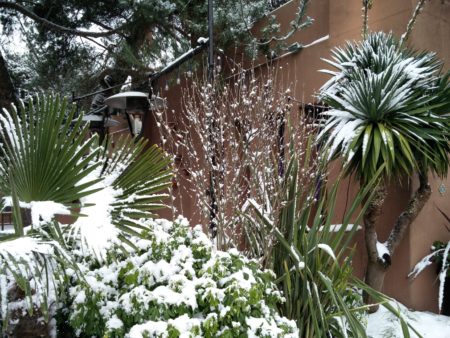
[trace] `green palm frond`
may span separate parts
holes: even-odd
[[[76,105],[68,106],[67,99],[60,100],[59,96],[53,97],[37,96],[36,101],[30,100],[26,105],[21,101],[19,109],[13,106],[9,111],[4,110],[0,117],[0,137],[3,143],[3,155],[0,159],[0,192],[5,196],[11,196],[11,179],[14,179],[14,186],[19,200],[23,202],[40,201],[52,201],[62,203],[71,203],[92,192],[89,188],[96,181],[90,181],[77,184],[86,177],[100,164],[92,161],[98,153],[98,149],[88,152],[97,141],[97,137],[87,138],[89,130],[87,125],[82,125],[82,115],[75,119]]]
[[[386,34],[382,32],[376,32],[371,34],[363,41],[358,43],[352,42],[347,42],[344,48],[338,47],[331,51],[332,60],[328,60],[324,59],[324,61],[336,68],[336,71],[326,70],[320,71],[333,75],[329,82],[322,87],[322,90],[329,90],[332,85],[338,83],[347,82],[352,76],[354,71],[358,69],[363,70],[369,70],[373,73],[378,74],[388,69],[390,65],[405,63],[409,69],[415,69],[420,77],[415,79],[418,85],[423,86],[430,82],[435,75],[434,73],[440,69],[441,65],[438,61],[434,53],[417,53],[410,49],[402,48],[397,40],[392,33]],[[413,73],[406,74],[412,78],[416,75]]]
[[[88,137],[88,125],[82,123],[82,114],[75,119],[75,106],[68,107],[66,98],[38,96],[35,101],[31,101],[27,104],[21,103],[19,111],[14,107],[0,115],[0,136],[3,141],[3,157],[0,157],[0,191],[3,196],[12,196],[16,205],[39,201],[51,201],[65,204],[73,210],[78,205],[84,209],[104,201],[96,199],[105,188],[114,194],[110,205],[104,206],[103,210],[106,222],[110,219],[120,230],[136,234],[130,227],[140,227],[138,219],[155,217],[154,211],[166,206],[163,201],[168,195],[163,192],[171,185],[172,176],[171,159],[157,146],[147,147],[147,141],[121,137],[115,150],[110,154],[108,145],[98,146],[98,136]],[[20,212],[16,212],[15,224],[21,223]],[[92,221],[87,217],[83,220],[85,224]],[[23,235],[21,230],[17,235]]]
[[[333,61],[328,61],[338,70],[327,72],[334,76],[321,89],[320,98],[332,108],[323,114],[322,129],[319,137],[329,148],[330,158],[343,157],[347,165],[346,169],[348,173],[355,172],[362,183],[371,177],[385,163],[383,177],[409,175],[415,170],[425,172],[430,169],[439,175],[446,175],[449,164],[448,155],[449,151],[450,117],[449,75],[443,75],[439,72],[442,66],[433,53],[418,53],[400,46],[396,39],[390,34],[376,33],[369,36],[367,40],[359,43],[348,43],[345,49],[339,48],[333,51]]]
[[[2,209],[10,199],[13,208],[15,235],[0,237],[0,316],[4,321],[8,321],[8,291],[16,284],[27,295],[29,312],[39,304],[43,313],[47,312],[49,299],[54,300],[65,281],[67,269],[78,272],[70,251],[79,248],[80,243],[112,245],[107,241],[120,241],[134,248],[128,234],[139,235],[148,228],[142,225],[141,219],[155,217],[154,210],[164,207],[165,192],[172,182],[171,159],[157,146],[147,147],[147,141],[124,138],[120,140],[115,150],[111,152],[108,144],[98,146],[98,136],[88,137],[88,125],[82,123],[82,114],[75,119],[75,107],[68,108],[66,99],[40,96],[27,104],[21,103],[19,111],[14,107],[0,115],[0,133],[3,149],[0,159],[0,194],[7,197],[0,202]],[[24,231],[20,207],[32,208],[32,215],[34,206],[44,204],[71,210],[81,208],[80,212],[72,212],[77,218],[74,224],[63,226],[54,219],[36,219],[33,228]],[[102,252],[88,246],[89,250],[102,259]],[[86,230],[78,237],[78,229]]]
[[[67,246],[61,226],[55,222],[29,232],[27,236],[3,239],[0,245],[0,302],[1,306],[0,313],[3,322],[0,326],[7,329],[10,312],[10,307],[25,301],[26,306],[22,306],[32,315],[34,311],[39,310],[46,320],[49,320],[49,308],[53,302],[58,300],[58,289],[67,280],[66,271],[70,270],[77,274],[79,278],[83,278],[67,250]],[[23,296],[19,293],[9,293],[13,288],[18,288],[23,291]]]
[[[144,151],[147,145],[147,140],[141,139],[136,142],[130,138],[124,138],[119,140],[116,148],[112,157],[104,156],[103,160],[105,164],[102,171],[101,175],[107,179],[112,179],[111,185],[115,190],[120,191],[111,205],[111,214],[114,224],[122,230],[135,234],[132,228],[143,229],[146,228],[140,225],[139,219],[144,218],[155,218],[154,210],[160,209],[166,207],[164,200],[169,196],[165,192],[171,186],[173,174],[171,164],[171,159],[158,146],[154,145]]]

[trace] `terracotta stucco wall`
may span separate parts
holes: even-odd
[[[330,68],[321,58],[329,58],[331,48],[342,45],[346,40],[360,40],[362,17],[360,0],[312,0],[307,14],[316,20],[311,27],[296,33],[286,42],[299,42],[305,45],[328,35],[328,39],[302,50],[298,53],[285,56],[278,61],[280,81],[293,88],[292,96],[298,100],[307,103],[315,100],[314,95],[329,77],[317,71],[323,68]],[[394,255],[391,267],[386,277],[384,292],[414,309],[437,311],[437,287],[436,274],[433,268],[429,268],[412,283],[406,276],[418,260],[429,253],[429,248],[434,240],[450,241],[450,235],[443,225],[445,221],[437,211],[437,206],[450,215],[450,192],[439,193],[438,188],[442,184],[450,191],[450,179],[443,180],[430,176],[430,181],[433,192],[431,198],[409,230]],[[423,12],[418,19],[409,43],[417,49],[425,49],[436,52],[445,62],[445,68],[450,69],[450,1],[427,1]],[[413,0],[382,0],[374,2],[374,6],[369,15],[369,25],[371,30],[392,31],[398,38],[404,31],[417,2]],[[385,240],[393,223],[405,206],[416,185],[416,180],[409,180],[391,182],[389,192],[378,227],[381,242]],[[359,188],[357,183],[350,178],[341,187],[335,222],[340,224],[345,206],[352,198]],[[283,23],[282,28],[286,31],[295,15],[298,1],[292,1],[273,12]],[[362,278],[366,259],[362,230],[356,238],[357,250],[354,261],[355,273]],[[184,83],[170,87],[170,92],[162,92],[162,96],[167,96],[170,110],[174,110],[174,114],[181,114],[181,92]],[[199,220],[194,214],[194,202],[191,197],[183,198],[182,208],[178,201],[179,208],[187,216]],[[146,134],[154,143],[160,143],[155,120],[145,126]],[[336,176],[340,166],[335,162],[330,171],[330,179]],[[256,63],[265,61],[261,58]],[[181,186],[188,182],[180,182]]]
[[[437,211],[438,207],[450,214],[450,192],[439,193],[438,189],[441,184],[450,190],[450,180],[429,176],[433,192],[431,198],[409,230],[394,255],[393,260],[385,281],[384,292],[414,309],[437,311],[438,284],[435,269],[429,268],[414,281],[408,280],[407,275],[418,261],[429,252],[431,244],[436,240],[450,241],[450,235],[443,225],[445,221]],[[295,74],[296,85],[295,96],[306,102],[315,100],[311,95],[315,93],[325,81],[327,77],[316,71],[328,67],[320,58],[329,56],[330,48],[341,45],[348,40],[359,40],[361,35],[361,0],[329,1],[312,1],[308,14],[315,19],[314,25],[306,30],[295,34],[290,42],[298,41],[306,44],[325,35],[330,35],[328,40],[306,49],[297,54],[287,57],[280,61],[287,73]],[[437,52],[439,57],[444,60],[446,69],[450,69],[450,2],[433,1],[426,4],[423,13],[419,16],[409,43],[419,50],[425,49]],[[416,5],[416,1],[396,0],[392,1],[376,1],[369,15],[369,25],[371,30],[391,31],[397,36],[401,36]],[[389,192],[378,227],[379,240],[384,241],[388,235],[393,223],[405,206],[416,185],[416,178],[411,181],[391,182]],[[358,190],[358,184],[351,179],[342,185],[336,218],[336,223],[340,222],[346,204]],[[362,231],[356,241],[358,250],[355,256],[354,267],[358,276],[363,277],[366,260]],[[296,0],[275,12],[285,23],[291,22],[295,12]],[[330,171],[330,180],[339,170],[339,165],[335,164]]]

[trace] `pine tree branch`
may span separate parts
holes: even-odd
[[[113,29],[103,32],[94,32],[74,29],[59,25],[44,18],[39,16],[31,10],[17,3],[4,1],[0,1],[0,8],[4,8],[12,10],[20,13],[25,16],[26,16],[35,21],[48,28],[56,31],[63,32],[79,36],[86,37],[104,37],[120,33],[125,26],[125,24],[115,29]]]
[[[100,27],[101,27],[107,30],[113,30],[113,28],[107,25],[103,24],[103,23],[96,20],[91,20],[92,22]]]

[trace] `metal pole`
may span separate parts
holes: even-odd
[[[217,235],[217,223],[218,208],[215,189],[217,180],[217,174],[216,169],[217,165],[216,150],[217,152],[214,134],[215,129],[213,117],[208,117],[207,121],[209,142],[211,147],[211,157],[212,167],[210,173],[210,185],[209,190],[210,204],[210,233],[213,238]],[[208,81],[211,86],[213,86],[214,78],[214,70],[213,25],[213,0],[208,0],[208,40],[209,44],[208,53]],[[213,111],[213,92],[211,92],[210,103],[210,110]]]
[[[211,84],[214,78],[214,53],[213,46],[214,48],[213,33],[213,0],[208,0],[208,36],[209,40],[208,61],[208,79]]]

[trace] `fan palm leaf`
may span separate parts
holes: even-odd
[[[165,191],[172,183],[171,159],[157,146],[148,147],[146,141],[127,138],[120,139],[114,152],[110,153],[109,144],[99,145],[97,136],[89,137],[88,125],[83,123],[82,115],[75,117],[75,106],[69,107],[66,99],[51,96],[45,97],[41,95],[26,104],[21,101],[19,109],[14,106],[0,114],[0,137],[2,141],[2,155],[0,159],[0,195],[5,196],[0,204],[2,208],[9,204],[13,207],[14,235],[0,237],[0,317],[6,322],[8,318],[8,291],[14,283],[26,294],[30,312],[38,303],[45,314],[48,310],[49,298],[54,299],[64,282],[66,269],[77,270],[71,252],[80,240],[100,259],[104,258],[102,252],[105,247],[98,247],[97,242],[108,246],[108,241],[120,241],[130,246],[135,246],[128,238],[129,234],[138,235],[147,230],[140,219],[155,217],[154,210],[164,207]],[[59,210],[82,208],[74,224],[63,226],[55,220],[54,215]],[[24,231],[20,207],[30,208],[33,216],[33,227]],[[44,205],[52,207],[44,215],[33,209]]]
[[[97,142],[97,137],[87,138],[89,130],[87,125],[82,125],[82,116],[75,118],[76,106],[68,107],[67,99],[61,99],[57,96],[44,97],[40,95],[36,97],[36,102],[30,100],[26,106],[22,101],[18,110],[14,105],[8,112],[5,108],[0,116],[0,137],[3,141],[3,155],[0,159],[0,191],[7,196],[11,196],[11,179],[13,178],[18,199],[23,202],[40,201],[53,201],[61,203],[71,203],[92,192],[89,187],[96,182],[89,181],[82,185],[77,183],[90,174],[101,163],[93,161],[100,148],[93,149],[93,145]]]

